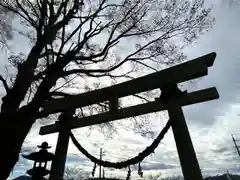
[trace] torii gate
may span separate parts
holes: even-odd
[[[168,110],[169,117],[172,121],[172,129],[183,173],[185,180],[203,180],[201,173],[185,119],[182,110],[182,106],[189,105],[215,99],[220,98],[215,87],[205,89],[189,93],[180,91],[177,87],[177,83],[186,81],[207,75],[208,73],[208,67],[212,66],[216,57],[216,53],[211,53],[173,67],[132,80],[108,87],[74,96],[67,97],[49,101],[44,104],[38,115],[38,118],[44,117],[51,113],[72,111],[74,109],[94,104],[105,101],[109,101],[109,104],[116,104],[117,99],[119,98],[155,89],[160,88],[162,93],[166,94],[167,98],[165,100],[161,99],[151,102],[120,109],[111,109],[107,112],[82,118],[73,117],[70,115],[74,112],[60,114],[59,121],[54,124],[41,127],[39,134],[42,135],[59,132],[57,145],[55,155],[51,169],[50,180],[61,180],[63,176],[69,140],[69,130],[73,129],[107,122],[125,118],[131,117],[164,110]]]

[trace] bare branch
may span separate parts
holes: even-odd
[[[0,74],[0,81],[2,82],[5,89],[6,93],[8,93],[9,89],[7,82]]]
[[[40,18],[39,13],[37,11],[36,6],[35,8],[33,4],[30,0],[26,0],[26,1],[30,6],[32,9],[34,13],[37,18]]]
[[[144,102],[152,102],[150,100],[140,95],[134,94],[136,95],[132,95],[140,99],[144,100]]]
[[[49,92],[50,96],[62,96],[64,97],[69,96],[73,96],[77,94],[69,94],[64,92],[54,91],[53,92]]]
[[[29,15],[25,16],[19,12],[13,7],[6,5],[2,2],[0,2],[0,6],[1,6],[6,9],[20,16],[21,17],[30,24],[34,27],[37,28],[36,22],[31,18],[30,17]],[[27,13],[26,10],[24,14]],[[20,5],[19,3],[20,7],[22,7],[21,5]],[[19,9],[23,10],[21,8]]]
[[[19,2],[19,0],[16,0],[17,5],[25,15],[29,21],[29,23],[30,21],[34,28],[35,27],[36,29],[37,25],[36,22],[32,19],[26,9],[24,9],[24,8]]]

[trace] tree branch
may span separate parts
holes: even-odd
[[[56,91],[52,91],[54,92],[49,92],[50,96],[62,96],[64,97],[69,96],[73,96],[77,94],[69,94],[64,92]]]
[[[10,5],[5,5],[1,2],[0,1],[0,6],[1,6],[6,9],[14,13],[15,13],[21,17],[31,25],[35,28],[37,28],[36,22],[31,19],[33,18],[28,19],[30,18],[28,18],[29,16],[26,17],[22,14],[12,7],[8,6]],[[21,7],[20,9],[22,10]]]
[[[2,82],[5,89],[6,93],[8,93],[9,89],[8,85],[5,79],[0,75],[0,81]]]
[[[16,0],[17,5],[26,16],[29,20],[33,26],[34,27],[36,28],[37,26],[36,22],[32,19],[26,9],[24,9],[24,7],[20,4],[19,0]]]

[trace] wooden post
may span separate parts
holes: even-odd
[[[168,110],[169,117],[171,121],[172,125],[172,129],[178,153],[183,174],[185,180],[203,180],[201,172],[196,155],[194,149],[188,129],[184,116],[181,105],[180,106],[179,99],[184,93],[177,89],[175,84],[175,88],[170,90],[168,89],[166,92],[165,96]],[[161,95],[160,99],[163,96]]]
[[[69,140],[69,130],[68,125],[70,124],[70,120],[72,119],[73,112],[63,112],[59,117],[59,121],[60,129],[58,137],[56,149],[54,158],[52,162],[50,175],[49,180],[63,180],[65,165],[68,148]]]
[[[99,166],[99,179],[101,179],[101,172],[102,168],[100,164]],[[102,148],[100,148],[100,160],[102,160]]]
[[[233,141],[238,153],[238,154],[240,158],[240,151],[235,139],[233,135],[232,136]]]

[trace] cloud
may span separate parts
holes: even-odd
[[[82,157],[74,155],[68,155],[66,160],[68,164],[69,163],[79,163],[77,164],[83,163],[87,160],[86,159]]]
[[[228,152],[229,152],[230,149],[227,147],[223,147],[218,149],[213,149],[212,152],[215,153],[222,154]],[[231,150],[232,150],[232,149],[231,148]]]
[[[240,39],[239,33],[240,25],[238,20],[239,10],[234,9],[228,10],[229,9],[224,10],[224,14],[220,12],[222,12],[222,7],[216,10],[216,23],[214,28],[205,36],[201,38],[201,42],[195,46],[191,47],[186,51],[190,58],[197,57],[210,52],[216,52],[217,56],[214,65],[209,70],[209,75],[201,79],[197,84],[188,86],[191,89],[200,89],[209,87],[214,86],[218,89],[220,96],[218,100],[211,101],[203,103],[197,105],[193,105],[186,108],[186,115],[189,121],[194,121],[194,123],[199,123],[202,125],[213,125],[216,119],[215,117],[222,116],[230,104],[240,103],[239,93],[240,91],[240,79],[238,78],[240,74],[240,55],[238,52],[239,47],[238,46]]]
[[[156,170],[171,169],[175,168],[178,166],[167,164],[156,162],[152,162],[150,163],[143,163],[142,168],[143,169],[146,171],[151,170]]]

